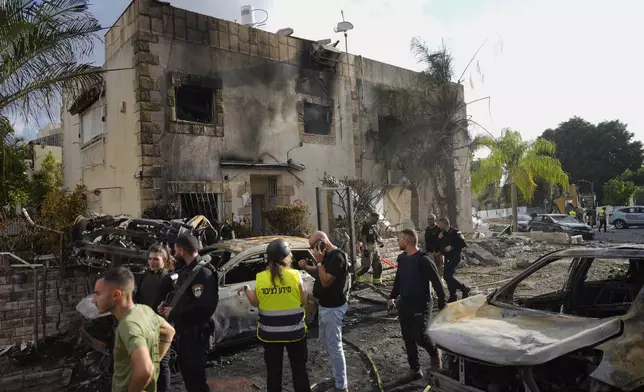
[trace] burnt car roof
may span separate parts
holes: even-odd
[[[644,245],[634,244],[630,245],[621,245],[609,248],[592,248],[580,247],[560,250],[550,253],[549,256],[570,257],[602,257],[644,258]],[[541,258],[535,261],[535,262],[540,260]]]
[[[284,239],[294,248],[309,248],[308,238],[289,236],[259,236],[261,237],[256,237],[228,240],[224,240],[212,245],[210,245],[202,249],[199,253],[203,255],[218,249],[226,249],[238,253],[257,246],[267,245],[272,241],[276,239]]]

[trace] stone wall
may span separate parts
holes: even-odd
[[[38,333],[41,340],[45,331],[46,336],[56,336],[67,332],[70,328],[81,320],[80,315],[75,309],[76,304],[86,295],[86,277],[67,276],[61,279],[59,269],[51,269],[47,271],[47,281],[43,280],[43,270],[38,268],[38,288],[37,292],[38,300],[34,302],[34,275],[31,269],[9,267],[0,269],[0,346],[20,343],[35,340],[35,316],[38,315]]]

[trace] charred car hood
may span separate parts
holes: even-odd
[[[622,322],[619,318],[593,319],[562,315],[528,309],[512,307],[505,308],[488,304],[486,295],[478,295],[448,305],[435,317],[429,328],[429,334],[433,342],[448,351],[473,359],[498,365],[517,366],[528,366],[541,364],[582,348],[597,345],[621,334],[623,327]]]

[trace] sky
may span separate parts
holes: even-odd
[[[348,48],[351,53],[414,70],[422,69],[409,49],[411,38],[417,37],[425,41],[429,47],[438,49],[444,41],[455,59],[456,76],[461,75],[477,50],[482,48],[463,76],[467,102],[478,101],[468,105],[468,113],[474,121],[482,126],[471,129],[474,135],[485,132],[498,136],[503,128],[510,127],[520,131],[526,140],[536,138],[547,128],[552,128],[576,115],[594,123],[616,119],[626,123],[636,139],[644,140],[644,52],[642,42],[644,27],[637,16],[644,14],[644,3],[640,0],[538,0],[325,0],[170,0],[174,6],[229,20],[240,19],[240,5],[248,4],[268,11],[268,20],[262,29],[273,32],[285,27],[294,28],[295,36],[311,39],[344,39],[332,30],[341,19],[341,12],[356,27],[349,32]],[[130,0],[94,0],[91,9],[104,25],[112,24],[127,6]],[[104,57],[101,48],[97,48],[94,58],[101,65]],[[256,12],[256,20],[262,20],[264,14]]]

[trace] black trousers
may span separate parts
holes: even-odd
[[[161,360],[159,366],[159,374],[157,384],[157,392],[169,392],[171,383],[171,371],[169,366],[170,354],[169,351]]]
[[[467,288],[464,284],[457,280],[454,276],[457,268],[460,262],[460,253],[453,254],[449,254],[445,255],[444,278],[448,288],[449,294],[448,301],[455,301],[457,298],[457,290],[463,290]]]
[[[185,388],[187,392],[210,392],[210,388],[207,384],[206,371],[206,363],[209,346],[209,335],[205,332],[206,328],[188,327],[177,328],[177,333],[178,337],[177,342],[178,365],[184,382]]]
[[[604,228],[604,232],[606,232],[607,228],[607,220],[605,219],[600,219],[599,222],[599,226],[598,231],[601,232],[602,227]]]
[[[293,381],[293,387],[295,392],[310,392],[311,390],[306,364],[308,359],[307,342],[306,338],[299,341],[287,343],[270,343],[264,342],[264,356],[267,372],[267,392],[282,392],[283,354],[284,348],[286,348],[291,368]]]
[[[424,348],[432,358],[437,357],[438,353],[427,333],[431,306],[431,301],[405,301],[404,298],[399,301],[398,308],[399,320],[401,327],[402,336],[405,346],[410,369],[416,371],[420,369],[418,346]]]
[[[374,251],[365,250],[362,255],[361,262],[361,268],[356,274],[358,277],[363,275],[373,268],[373,279],[376,281],[380,280],[383,268],[378,250],[374,247]]]

